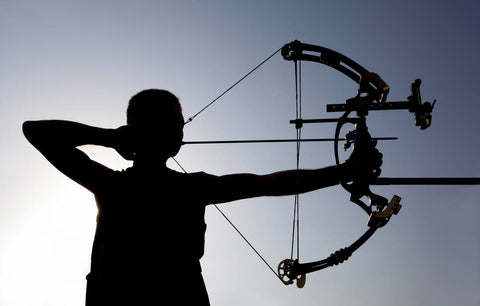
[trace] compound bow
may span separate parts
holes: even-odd
[[[359,87],[356,96],[347,100],[345,104],[327,105],[327,112],[344,111],[343,115],[337,119],[315,119],[305,120],[300,118],[290,121],[300,130],[305,123],[313,123],[336,122],[334,145],[335,162],[338,168],[340,164],[338,147],[340,132],[344,124],[349,123],[355,124],[356,129],[346,134],[345,150],[354,144],[356,150],[368,151],[375,150],[376,142],[369,134],[366,122],[366,118],[369,110],[407,109],[415,114],[416,125],[423,129],[429,128],[431,121],[431,112],[435,103],[422,103],[420,93],[421,80],[416,80],[411,86],[412,92],[407,101],[386,103],[389,87],[377,74],[370,72],[354,61],[339,53],[323,47],[293,41],[282,48],[282,55],[285,60],[294,61],[296,66],[298,61],[311,61],[327,65],[341,72],[357,83]],[[306,274],[316,271],[344,262],[375,233],[377,229],[386,225],[393,214],[397,214],[401,207],[400,202],[401,198],[394,195],[390,201],[370,190],[370,183],[380,175],[380,169],[375,169],[370,173],[366,173],[357,177],[351,183],[341,180],[340,184],[351,194],[350,200],[364,210],[370,217],[368,224],[368,230],[359,238],[349,246],[336,251],[323,260],[306,263],[300,263],[298,259],[284,259],[278,266],[278,275],[284,284],[292,284],[296,279],[296,283],[299,288],[305,286]],[[352,118],[348,116],[355,110],[357,116]],[[366,197],[369,201],[368,205],[360,199]]]
[[[300,86],[296,76],[301,70],[299,64],[303,61],[317,62],[338,70],[358,84],[358,91],[354,97],[346,100],[344,104],[327,104],[327,112],[345,112],[339,118],[327,119],[302,119],[298,111],[298,91],[297,95],[297,119],[289,121],[297,127],[297,140],[247,140],[213,141],[190,141],[183,144],[247,143],[271,142],[297,142],[297,150],[301,141],[334,141],[335,165],[340,166],[339,150],[340,134],[342,128],[346,123],[355,124],[355,129],[346,134],[344,147],[345,151],[353,144],[356,151],[371,152],[375,151],[377,140],[389,140],[397,138],[372,138],[367,128],[366,119],[369,111],[406,109],[414,115],[416,125],[423,130],[429,128],[432,119],[431,115],[435,102],[422,102],[420,91],[421,80],[417,79],[411,85],[411,92],[406,101],[386,102],[389,87],[379,75],[369,71],[351,59],[335,51],[324,47],[293,41],[275,52],[197,113],[185,122],[188,123],[245,78],[280,51],[284,59],[295,63],[296,86]],[[389,178],[379,177],[381,169],[372,169],[372,171],[358,176],[350,182],[342,181],[338,182],[350,193],[350,200],[361,208],[369,215],[368,230],[350,245],[334,252],[325,259],[306,263],[300,263],[297,255],[297,259],[293,259],[293,240],[291,258],[281,261],[276,272],[270,266],[218,207],[219,211],[265,263],[285,285],[296,283],[299,288],[305,286],[306,274],[339,264],[345,261],[379,229],[387,224],[392,216],[400,211],[401,207],[399,196],[394,195],[390,201],[370,190],[370,185],[480,185],[480,178]],[[300,139],[300,130],[304,124],[313,123],[326,123],[329,122],[336,123],[335,135],[333,139]],[[352,112],[356,112],[356,117],[349,117]],[[363,197],[368,198],[368,205],[363,201]],[[298,194],[294,205],[298,205]],[[297,151],[297,169],[299,155]]]

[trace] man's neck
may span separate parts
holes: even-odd
[[[166,167],[166,158],[148,156],[141,154],[136,154],[134,159],[133,166],[135,168],[142,169],[146,168],[147,169],[165,169]]]

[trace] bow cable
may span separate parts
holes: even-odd
[[[185,124],[187,124],[194,120],[198,115],[204,111],[223,96],[246,78],[260,67],[270,59],[282,50],[283,46],[281,48],[277,50],[260,63],[241,78],[218,96],[205,106],[199,111],[185,121]]]

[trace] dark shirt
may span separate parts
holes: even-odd
[[[208,299],[201,275],[199,259],[203,256],[206,225],[204,219],[207,184],[208,176],[204,173],[183,174],[166,168],[155,171],[148,169],[138,169],[134,167],[123,171],[112,171],[111,178],[105,188],[96,194],[96,198],[98,209],[97,226],[92,252],[91,271],[88,276],[87,305],[124,305],[141,302],[150,305],[162,305],[162,301],[170,301],[178,297],[177,305],[191,303],[191,298],[207,300],[203,304],[199,301],[198,305],[208,305]]]

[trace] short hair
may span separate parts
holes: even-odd
[[[154,89],[148,89],[139,92],[132,97],[131,98],[128,104],[127,113],[127,125],[138,123],[142,118],[146,118],[150,116],[158,111],[160,111],[162,106],[166,104],[172,104],[178,106],[181,111],[181,106],[179,100],[175,95],[170,92],[166,90]]]

